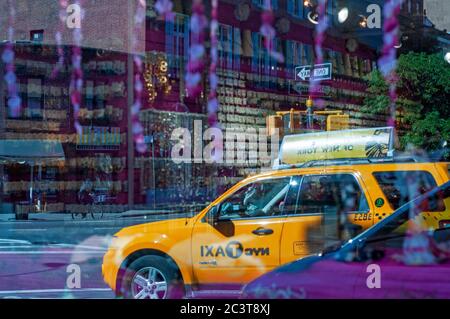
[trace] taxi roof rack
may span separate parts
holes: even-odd
[[[331,166],[354,165],[372,164],[381,163],[416,163],[425,162],[426,160],[422,158],[415,156],[393,156],[395,157],[379,158],[371,158],[373,159],[365,158],[347,158],[339,159],[317,160],[309,161],[304,163],[298,164],[282,164],[275,167],[275,169],[279,170],[299,168],[307,168],[325,166]]]

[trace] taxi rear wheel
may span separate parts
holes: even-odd
[[[160,256],[153,256],[149,255],[140,257],[131,263],[126,270],[123,279],[121,290],[122,296],[127,299],[179,299],[184,297],[184,288],[176,266],[165,258]]]

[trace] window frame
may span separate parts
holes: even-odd
[[[303,0],[287,0],[286,3],[286,10],[288,14],[292,17],[297,19],[302,20],[306,19],[307,12],[309,12],[308,8],[304,8]]]
[[[387,203],[392,211],[395,211],[401,207],[405,204],[415,199],[413,198],[408,198],[409,200],[397,207],[394,206],[390,200],[388,195],[385,192],[378,178],[377,179],[377,174],[393,174],[416,173],[423,173],[428,176],[431,177],[435,185],[431,188],[433,189],[439,186],[438,182],[435,177],[430,171],[426,170],[422,170],[418,169],[419,170],[412,169],[414,170],[396,170],[378,171],[374,171],[372,172],[372,176],[377,184],[380,190],[382,195],[384,196]],[[434,211],[430,212],[431,213],[435,213],[435,211]],[[423,195],[422,193],[418,196]]]
[[[299,190],[297,196],[297,200],[296,205],[295,214],[289,214],[284,216],[288,217],[292,217],[313,216],[321,216],[325,214],[321,213],[313,213],[301,214],[297,213],[299,204],[299,196],[302,189],[303,184],[306,177],[311,177],[318,176],[322,177],[326,176],[347,175],[352,176],[359,187],[362,195],[364,195],[365,200],[367,204],[367,211],[353,211],[344,214],[363,214],[370,213],[371,211],[370,200],[369,202],[368,194],[366,194],[366,189],[362,185],[356,174],[353,172],[346,172],[342,173],[312,174],[306,174],[302,175],[301,181],[299,186]]]
[[[242,49],[242,40],[239,29],[231,25],[219,23],[217,34],[218,39],[219,43],[218,52],[218,63],[220,68],[232,70],[236,70],[240,67],[241,63]],[[228,46],[228,50],[224,49]]]
[[[31,30],[30,33],[30,41],[36,43],[42,44],[44,42],[45,30],[43,29],[38,29],[36,30]],[[35,39],[35,36],[38,35],[38,39]]]
[[[252,4],[258,8],[264,10],[265,8],[265,0],[252,0]],[[278,8],[278,0],[271,0],[271,4],[272,10],[277,10]]]
[[[173,21],[169,19],[165,21],[165,53],[167,57],[168,65],[170,72],[177,74],[182,74],[182,70],[184,66],[188,61],[190,45],[190,37],[189,26],[191,17],[188,15],[180,13],[175,13]]]

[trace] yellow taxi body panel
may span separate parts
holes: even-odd
[[[316,252],[327,243],[326,234],[335,232],[335,228],[327,230],[318,214],[288,215],[265,218],[257,217],[232,220],[219,225],[208,222],[206,216],[209,210],[226,199],[245,186],[254,182],[294,176],[315,176],[339,174],[350,174],[360,185],[361,191],[367,199],[368,211],[363,213],[349,213],[346,217],[349,222],[359,226],[363,230],[390,215],[394,211],[373,174],[377,172],[422,171],[431,174],[438,186],[449,180],[448,163],[385,163],[366,165],[328,166],[274,170],[246,178],[231,188],[194,217],[156,222],[125,228],[116,234],[115,238],[104,258],[102,269],[105,282],[113,289],[117,289],[119,271],[131,257],[141,253],[165,255],[172,259],[180,271],[185,285],[220,284],[244,284],[280,265]],[[429,227],[437,228],[440,219],[450,220],[447,209],[444,213],[424,213],[424,223]],[[262,236],[257,232],[261,230],[270,229],[270,236]]]

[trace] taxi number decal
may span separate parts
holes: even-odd
[[[354,215],[354,219],[352,220],[357,221],[365,221],[372,220],[372,213],[359,213]]]

